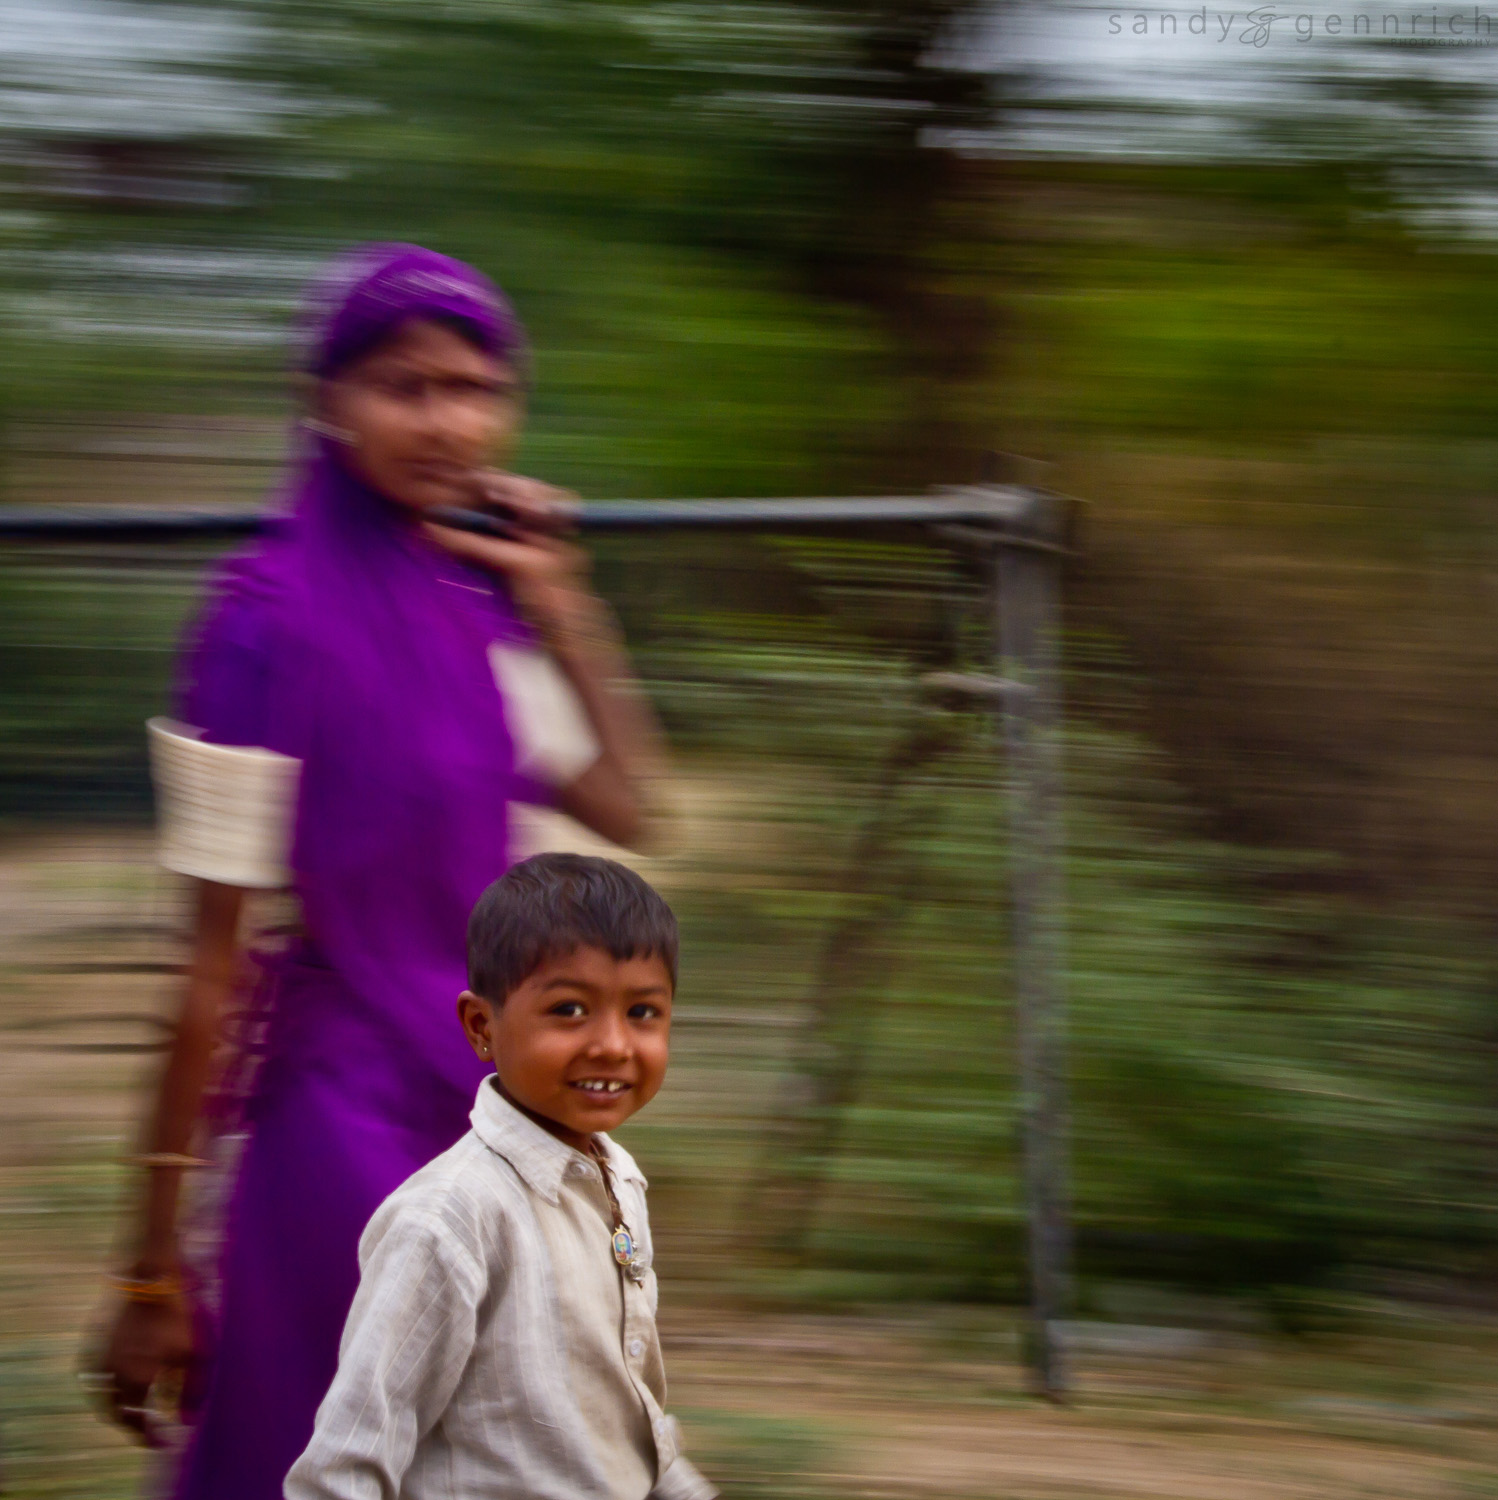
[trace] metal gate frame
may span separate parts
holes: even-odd
[[[747,500],[599,501],[582,503],[577,519],[583,532],[710,530],[875,534],[917,531],[981,556],[988,571],[992,620],[992,673],[933,673],[928,686],[990,707],[1000,720],[1007,749],[1013,851],[1010,914],[1018,1040],[1023,1169],[1030,1279],[1029,1320],[1025,1356],[1035,1394],[1061,1400],[1070,1387],[1060,1325],[1070,1303],[1071,1252],[1065,1063],[1059,658],[1061,569],[1072,542],[1076,503],[1045,491],[1021,486],[984,485],[942,490],[926,496]],[[265,527],[267,514],[230,506],[144,510],[110,506],[0,506],[0,541],[132,541],[249,535]]]

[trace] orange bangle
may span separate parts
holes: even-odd
[[[183,1294],[183,1284],[181,1278],[173,1272],[156,1278],[109,1277],[109,1285],[129,1303],[153,1306],[166,1304],[176,1300]]]

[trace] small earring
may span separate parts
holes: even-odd
[[[351,430],[315,417],[303,417],[301,424],[305,430],[348,447],[357,447],[359,443],[358,435]]]

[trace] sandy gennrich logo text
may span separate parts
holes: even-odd
[[[1119,10],[1105,13],[1108,36],[1195,39],[1221,44],[1232,43],[1263,49],[1275,38],[1306,44],[1315,41],[1376,41],[1428,45],[1487,45],[1498,41],[1494,15],[1478,6],[1388,6],[1354,9],[1278,10],[1267,5],[1239,11],[1201,7],[1186,9]]]

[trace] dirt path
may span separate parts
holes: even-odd
[[[1498,1494],[1498,1442],[1491,1402],[1495,1344],[1492,1328],[1444,1329],[1444,1338],[1348,1339],[1318,1345],[1238,1340],[1206,1348],[1189,1362],[1125,1355],[1080,1360],[1078,1400],[1067,1410],[1048,1409],[1021,1394],[1013,1364],[945,1357],[919,1334],[920,1313],[910,1314],[911,1330],[898,1334],[863,1319],[784,1315],[708,1326],[701,1310],[683,1319],[672,1349],[673,1397],[690,1409],[757,1419],[764,1434],[800,1432],[823,1448],[805,1470],[832,1494],[1048,1500],[1352,1500],[1438,1500]],[[1433,1401],[1429,1384],[1419,1401],[1381,1400],[1359,1392],[1404,1377],[1433,1377],[1444,1353],[1462,1374]]]

